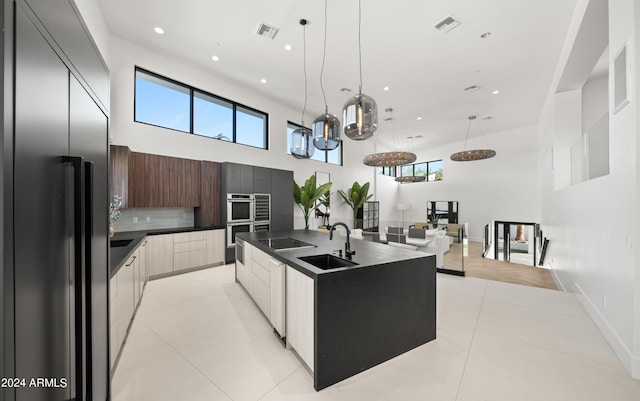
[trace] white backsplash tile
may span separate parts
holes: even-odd
[[[133,208],[129,209],[122,209],[120,217],[115,223],[115,232],[139,231],[143,230],[173,228],[190,227],[194,226],[194,213],[193,208]]]

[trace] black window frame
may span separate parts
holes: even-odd
[[[411,166],[412,174],[410,175],[415,175],[415,169],[416,165],[420,165],[425,164],[426,166],[426,176],[425,174],[426,179],[422,182],[432,182],[443,181],[444,179],[444,172],[443,174],[443,178],[439,180],[434,180],[436,179],[430,180],[429,177],[429,171],[430,173],[429,167],[431,163],[443,162],[443,159],[436,159],[438,160],[433,160],[425,162],[419,162],[400,166],[399,165],[400,169],[395,171],[399,171],[400,175],[398,176],[403,176],[402,173],[403,168],[410,166]],[[444,163],[443,166],[444,168]]]
[[[343,142],[344,141],[340,140],[340,144],[338,148],[340,152],[339,153],[340,164],[333,163],[328,161],[329,157],[327,153],[333,150],[321,150],[316,148],[314,152],[325,152],[325,161],[313,159],[305,159],[308,160],[324,163],[336,166],[343,166],[344,159],[343,156]],[[287,120],[287,136],[289,136],[289,128],[296,127],[292,129],[301,128],[306,128],[310,130],[310,128],[304,127],[301,125]],[[287,145],[287,155],[291,155],[290,147]],[[290,142],[287,138],[287,144]]]
[[[204,90],[164,76],[137,66],[134,66],[134,85],[133,120],[137,123],[153,126],[216,140],[221,140],[235,144],[247,146],[258,149],[269,150],[269,114],[257,109],[214,94]],[[157,79],[165,81],[174,85],[180,86],[189,90],[190,101],[189,122],[189,132],[174,128],[136,120],[136,107],[137,75],[138,71],[151,76]],[[228,103],[232,105],[232,138],[228,141],[210,136],[196,133],[194,131],[194,96],[195,92]],[[264,147],[256,146],[241,142],[237,142],[237,119],[238,107],[264,116]]]
[[[396,170],[397,170],[396,166],[382,166],[378,167],[378,174],[392,177],[396,177]]]

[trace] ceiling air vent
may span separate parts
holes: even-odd
[[[278,28],[262,23],[258,26],[256,33],[261,36],[268,37],[266,38],[274,39],[274,38],[278,32]]]
[[[434,25],[434,28],[438,29],[444,33],[448,32],[458,26],[461,23],[457,20],[456,20],[450,16],[447,16],[439,22]]]

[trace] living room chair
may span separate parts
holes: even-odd
[[[388,242],[393,242],[405,244],[406,242],[406,236],[402,227],[388,227],[386,237]]]

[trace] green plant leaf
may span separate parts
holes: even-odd
[[[296,204],[300,204],[301,200],[300,199],[301,193],[301,189],[298,184],[294,182],[294,191],[293,195],[294,197],[294,201]]]

